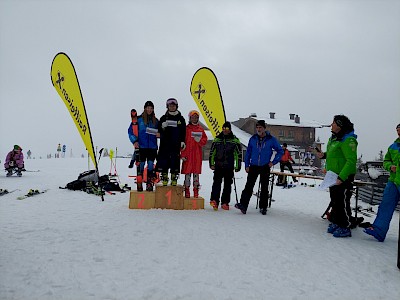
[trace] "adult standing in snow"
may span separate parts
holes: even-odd
[[[248,174],[246,184],[241,196],[240,203],[236,204],[235,207],[241,210],[242,214],[246,214],[249,202],[252,195],[255,182],[260,174],[261,189],[259,206],[261,214],[265,215],[267,211],[268,199],[269,192],[268,189],[268,185],[270,173],[270,169],[279,162],[283,154],[283,150],[277,139],[266,130],[266,125],[264,120],[258,120],[256,124],[256,133],[250,138],[245,157],[245,169]],[[273,159],[272,158],[274,151],[277,151]]]
[[[189,119],[189,123],[186,127],[186,137],[185,141],[186,147],[181,153],[181,157],[183,162],[182,167],[181,173],[185,175],[185,179],[184,183],[185,189],[185,197],[190,199],[190,194],[191,176],[193,173],[193,195],[196,199],[199,195],[199,189],[200,185],[199,178],[199,174],[201,174],[202,162],[202,148],[206,145],[207,141],[207,137],[204,130],[199,123],[199,112],[195,110],[191,110],[188,115]]]
[[[209,159],[209,166],[214,172],[210,204],[215,210],[218,210],[222,180],[224,181],[224,186],[221,198],[221,208],[225,210],[229,210],[229,206],[231,191],[231,186],[233,182],[234,172],[239,172],[241,168],[242,158],[242,150],[240,141],[231,131],[231,122],[225,122],[222,127],[222,131],[214,140],[211,147]]]
[[[22,172],[24,169],[24,157],[22,152],[22,148],[18,145],[14,145],[13,150],[8,153],[4,164],[4,168],[5,168],[7,172],[6,177],[12,176],[13,169],[16,168],[17,170],[17,174],[19,177],[22,176]]]
[[[357,170],[356,166],[357,156],[357,136],[354,132],[354,125],[346,115],[335,115],[331,127],[332,136],[329,139],[326,152],[318,152],[317,155],[320,159],[326,159],[326,171],[331,171],[338,175],[335,185],[329,187],[332,209],[330,216],[330,222],[327,232],[333,234],[334,237],[351,237],[351,216],[350,199],[352,194],[354,178]]]
[[[383,242],[389,229],[390,223],[395,209],[400,200],[400,124],[398,124],[396,128],[397,134],[398,136],[394,143],[390,145],[384,157],[383,167],[390,172],[390,175],[384,191],[382,201],[379,205],[377,215],[374,222],[371,227],[365,229],[364,232],[375,237],[378,241]]]
[[[162,175],[162,180],[163,186],[167,186],[169,181],[168,176],[168,172],[170,169],[171,177],[171,185],[176,187],[180,168],[180,155],[181,151],[185,150],[186,124],[185,120],[178,109],[178,101],[174,98],[169,98],[166,102],[167,111],[160,119],[158,130],[160,134],[160,146],[157,158],[157,169]]]
[[[284,172],[285,166],[288,168],[291,173],[295,173],[294,172],[291,162],[294,163],[295,163],[293,159],[290,154],[289,150],[287,148],[287,143],[283,143],[282,147],[284,151],[280,161],[280,171],[283,172]],[[293,176],[293,181],[296,182],[298,181],[295,176],[294,178]]]
[[[135,136],[132,126],[128,127],[128,132],[130,140],[134,144],[138,141],[139,151],[140,165],[137,176],[138,191],[143,191],[142,182],[143,178],[143,174],[145,167],[147,161],[147,174],[146,191],[153,191],[153,180],[155,177],[154,164],[157,154],[158,145],[157,144],[157,136],[158,120],[155,116],[154,109],[154,105],[152,101],[147,101],[144,105],[144,110],[142,114],[137,118],[138,130],[138,136]]]

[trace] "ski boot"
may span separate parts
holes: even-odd
[[[265,208],[260,208],[259,210],[262,215],[266,215],[267,213],[267,209]]]
[[[163,186],[167,186],[168,184],[168,173],[162,173],[162,184]]]
[[[7,172],[6,176],[8,177],[12,176],[12,169],[11,168],[7,170]]]
[[[229,204],[225,203],[221,205],[221,208],[224,210],[229,210]]]
[[[243,213],[241,214],[246,214],[247,210],[247,209],[243,207],[241,203],[237,203],[233,206],[238,209]]]
[[[137,190],[138,192],[142,192],[143,190],[143,179],[142,175],[137,175]]]
[[[22,176],[22,170],[19,168],[17,171],[17,176],[20,177]]]
[[[177,184],[178,175],[173,173],[171,173],[171,184],[172,186],[176,186]]]
[[[146,191],[151,192],[153,191],[153,186],[152,182],[147,182],[146,185]]]
[[[194,187],[193,190],[193,196],[194,198],[198,198],[199,196],[199,188],[198,187]]]
[[[345,228],[339,227],[333,232],[333,236],[336,237],[352,237],[350,228]]]
[[[218,204],[215,200],[211,200],[210,203],[210,204],[216,212],[218,209]]]
[[[190,198],[190,188],[187,186],[185,186],[185,198]]]

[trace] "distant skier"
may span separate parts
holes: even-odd
[[[17,171],[17,176],[22,176],[22,172],[24,169],[24,157],[22,152],[22,148],[18,145],[14,145],[14,146],[13,150],[8,153],[4,164],[4,168],[5,168],[7,172],[6,177],[12,176],[13,170],[16,169]]]
[[[168,186],[168,170],[170,170],[171,176],[171,185],[176,187],[179,172],[180,170],[180,152],[185,150],[186,124],[185,120],[177,109],[178,109],[178,103],[176,99],[171,98],[166,101],[167,112],[160,119],[158,127],[160,135],[160,146],[157,159],[157,169],[162,175],[163,186]]]
[[[296,163],[295,162],[291,156],[291,155],[288,149],[287,148],[287,143],[283,143],[282,147],[284,151],[280,161],[280,171],[283,172],[284,172],[285,166],[288,168],[291,173],[295,173],[294,172],[291,162],[294,163]],[[297,177],[293,177],[293,181],[296,182],[298,182],[299,181],[295,178]]]
[[[198,199],[199,193],[199,189],[200,185],[199,178],[199,174],[201,174],[202,160],[202,148],[206,145],[207,141],[207,137],[204,130],[199,123],[199,112],[195,110],[191,110],[188,115],[189,119],[189,123],[186,127],[186,137],[185,141],[186,147],[181,153],[181,157],[183,162],[182,167],[181,173],[185,175],[185,179],[184,183],[185,189],[185,197],[190,199],[190,194],[191,176],[193,173],[193,196]]]

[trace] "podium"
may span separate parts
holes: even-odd
[[[155,207],[155,193],[153,192],[141,191],[142,192],[136,191],[131,191],[130,194],[129,208],[132,209],[150,209]]]
[[[181,185],[173,186],[169,186],[155,185],[155,192],[140,191],[131,191],[130,194],[129,209],[144,209],[159,208],[163,209],[186,210],[193,210],[204,209],[204,198],[200,197],[196,198],[193,197],[189,198],[184,198],[184,187]]]
[[[184,198],[184,209],[187,210],[193,210],[204,209],[204,198],[200,197],[196,198],[192,197],[188,198]]]
[[[155,208],[168,209],[183,210],[184,206],[183,193],[184,189],[182,185],[172,186],[163,186],[157,185],[155,192]]]

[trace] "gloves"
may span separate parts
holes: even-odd
[[[186,157],[182,157],[182,161],[186,161],[188,159]]]
[[[181,151],[185,150],[186,146],[184,142],[181,142]]]
[[[201,139],[201,136],[196,136],[195,135],[194,140],[199,143]]]
[[[167,122],[163,122],[162,125],[162,129],[164,129],[168,126]]]

